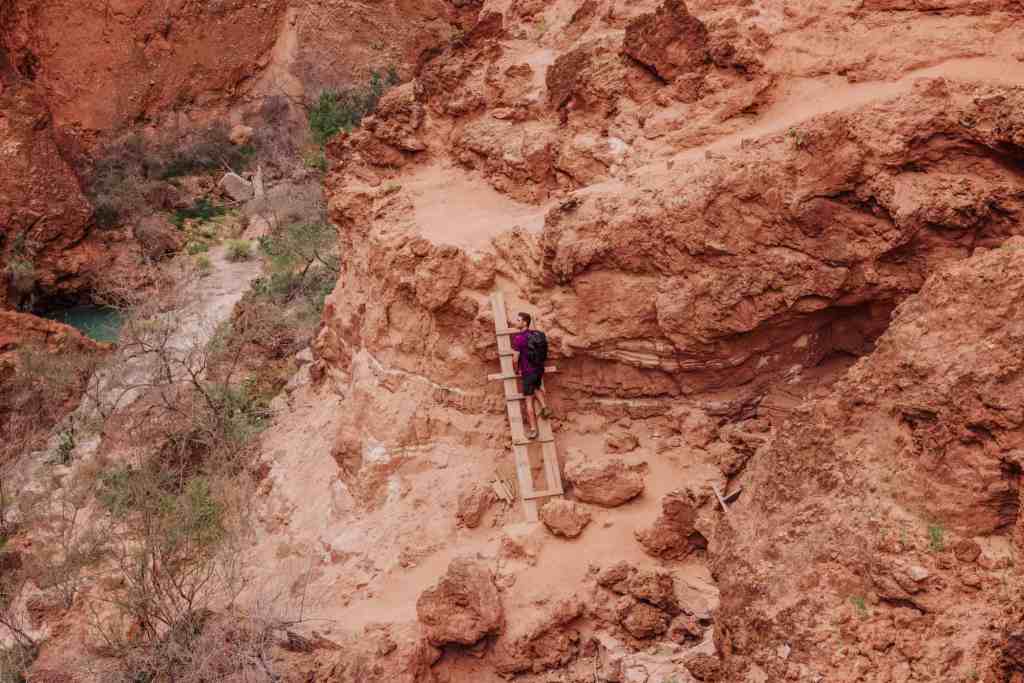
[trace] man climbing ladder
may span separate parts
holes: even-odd
[[[509,328],[522,330],[511,339],[511,345],[515,353],[513,364],[516,372],[522,376],[522,387],[527,417],[527,439],[536,439],[538,434],[534,397],[540,402],[540,416],[548,420],[553,415],[547,403],[543,384],[543,378],[547,356],[547,339],[543,332],[531,328],[532,318],[529,314],[522,312],[517,315],[516,322],[506,321]]]
[[[533,440],[527,438],[521,407],[528,397],[521,393],[518,384],[521,375],[513,368],[513,360],[519,354],[511,345],[512,338],[522,334],[529,329],[529,324],[512,327],[509,322],[502,291],[495,291],[491,297],[491,301],[501,372],[488,375],[488,380],[501,382],[503,389],[518,483],[518,492],[522,501],[526,522],[538,522],[537,499],[563,495],[563,489],[554,436],[546,411],[539,416],[530,415],[535,419],[531,426],[536,429],[535,443],[540,445],[544,486],[539,490],[535,489],[532,468],[528,450]],[[540,387],[543,375],[558,372],[557,368],[540,363],[533,366],[544,370],[530,383]]]

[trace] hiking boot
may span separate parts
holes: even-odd
[[[529,429],[526,434],[528,440],[532,440],[537,438],[538,434],[538,430],[536,429]]]

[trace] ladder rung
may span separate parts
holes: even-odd
[[[517,442],[513,441],[513,445],[520,446],[527,446],[533,443],[543,444],[550,443],[554,443],[554,439],[546,440],[538,440],[533,441],[529,441]]]
[[[519,394],[514,394],[512,395],[506,396],[506,402],[517,401],[525,400],[526,396]]]
[[[508,328],[510,329],[496,329],[496,336],[508,336],[517,334],[523,331],[522,330],[514,329]]]
[[[508,374],[496,373],[488,375],[488,380],[496,380],[515,379],[523,376],[520,374]],[[557,366],[545,366],[545,374],[557,373],[558,371]]]
[[[543,491],[537,491],[521,496],[525,500],[530,500],[538,498],[557,496],[561,495],[565,492],[557,489],[550,489]]]
[[[498,353],[499,357],[510,357],[515,355],[515,351],[511,351],[509,352],[500,352]]]

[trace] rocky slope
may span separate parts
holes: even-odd
[[[716,537],[714,569],[723,597],[715,639],[734,681],[757,669],[770,680],[868,680],[872,672],[888,672],[891,680],[1017,680],[1022,667],[1016,642],[1020,630],[1021,477],[1022,409],[1019,308],[1024,294],[1024,239],[1015,238],[992,250],[979,250],[972,258],[942,267],[917,294],[900,305],[874,353],[862,360],[825,396],[801,405],[770,447],[751,462],[744,496]]]
[[[248,29],[254,40],[220,70],[200,68],[193,94],[215,112],[224,88],[292,97],[337,73],[320,49],[378,64],[377,56],[404,60],[405,84],[390,91],[358,132],[339,135],[328,145],[330,215],[338,229],[343,271],[327,303],[312,359],[290,382],[261,441],[256,515],[244,554],[252,571],[237,605],[284,614],[295,628],[272,652],[287,681],[496,683],[502,680],[593,682],[1015,680],[1024,675],[1015,562],[1020,551],[1017,357],[1024,195],[1024,9],[1019,2],[724,2],[668,0],[487,0],[446,4],[252,4],[224,9],[237,26],[188,3],[174,10],[185,26],[207,21],[221,39]],[[530,310],[550,337],[558,374],[549,377],[567,497],[542,508],[542,524],[524,524],[519,506],[499,502],[488,484],[511,463],[503,397],[487,376],[498,368],[488,294],[502,290],[512,311]],[[86,632],[63,624],[37,666],[38,680],[60,676],[85,654],[60,645]],[[61,83],[62,49],[51,49],[34,85],[16,81],[22,92]],[[156,33],[152,58],[170,82],[182,64]],[[154,117],[172,96],[161,81],[131,111]],[[113,18],[144,35],[156,16],[148,6]],[[58,114],[54,141],[79,135],[71,116]],[[743,487],[738,503],[724,513],[715,494]],[[217,41],[201,36],[194,49],[218,60]],[[18,36],[30,36],[33,16],[20,6]],[[350,44],[329,28],[354,21]]]
[[[931,7],[857,2],[822,10],[809,4],[484,2],[475,27],[420,68],[414,81],[392,91],[362,130],[332,142],[331,207],[345,258],[339,285],[329,301],[311,375],[322,387],[295,392],[289,421],[321,426],[301,457],[287,453],[302,429],[284,425],[269,439],[268,527],[256,555],[268,560],[277,532],[288,537],[295,568],[318,545],[325,559],[312,585],[333,596],[322,603],[323,613],[355,626],[368,617],[407,626],[417,620],[410,605],[458,556],[477,555],[496,573],[505,621],[486,621],[452,641],[486,651],[482,664],[449,648],[431,670],[446,680],[487,680],[508,670],[504,654],[571,624],[574,633],[541,668],[562,667],[564,680],[592,680],[595,666],[606,680],[660,680],[657,674],[711,680],[720,657],[724,680],[852,680],[870,670],[940,681],[943,669],[909,660],[884,643],[870,659],[835,662],[829,614],[880,621],[919,613],[911,596],[842,582],[801,603],[817,564],[792,571],[803,556],[784,552],[763,528],[775,516],[780,534],[799,521],[814,528],[805,547],[841,532],[827,520],[798,514],[800,497],[771,498],[799,482],[774,480],[789,439],[825,422],[779,397],[809,392],[847,367],[840,359],[871,354],[898,306],[953,264],[1020,233],[1023,191],[1021,8],[1017,3]],[[599,515],[570,543],[520,531],[514,509],[485,513],[482,531],[457,528],[454,503],[492,475],[509,458],[499,390],[485,379],[497,366],[487,294],[503,290],[512,309],[533,311],[552,340],[560,374],[550,379],[560,420],[557,435],[573,497],[586,504],[588,484],[639,474],[647,486],[639,499]],[[625,589],[613,612],[600,580],[606,557],[624,558],[640,572],[660,570],[697,589],[677,603],[691,617],[723,601],[714,621],[695,630],[696,650],[668,636],[674,613]],[[924,554],[929,524],[951,544],[996,529],[961,529],[952,519],[1012,494],[993,457],[974,503],[916,510],[915,555],[897,563],[917,577],[939,571]],[[756,509],[736,508],[727,529],[712,506],[711,484],[731,490],[741,483]],[[865,577],[852,552],[866,541],[854,533],[836,550],[837,576]],[[961,647],[964,672],[998,670],[982,639]],[[581,590],[599,592],[563,622],[546,611]],[[904,504],[933,497],[929,481],[906,475]],[[651,638],[670,645],[665,665],[634,658]],[[978,620],[999,624],[997,601],[988,601]],[[601,662],[626,656],[623,671],[604,674]],[[853,488],[842,489],[851,506],[873,505]],[[310,481],[318,482],[322,504],[307,506]],[[905,364],[885,382],[915,382]],[[807,486],[832,465],[815,468],[807,461]],[[702,554],[705,545],[718,588],[711,587]],[[954,405],[957,398],[934,392],[933,400]],[[928,634],[949,632],[937,618]],[[835,400],[856,393],[844,383]],[[837,487],[825,476],[821,496]],[[780,580],[778,596],[763,587]],[[937,635],[934,651],[950,649]],[[569,518],[553,526],[577,529]]]

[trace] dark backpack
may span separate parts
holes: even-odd
[[[531,366],[538,370],[543,371],[548,353],[548,342],[545,334],[537,330],[529,330],[527,338],[525,355]]]

